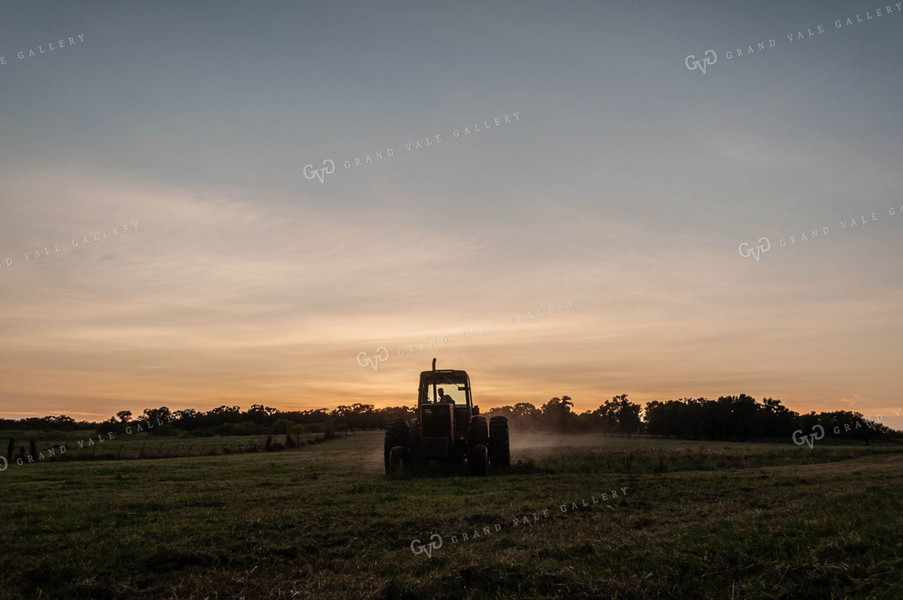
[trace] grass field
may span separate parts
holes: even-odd
[[[385,479],[380,432],[370,432],[282,452],[119,461],[64,462],[12,467],[0,474],[0,597],[5,598],[677,598],[903,598],[903,454],[897,447],[815,446],[689,442],[585,436],[513,436],[511,472],[482,479],[453,475]],[[429,551],[413,552],[415,539]]]
[[[5,452],[9,437],[16,440],[14,456],[22,449],[27,456],[30,452],[29,440],[34,439],[36,451],[44,455],[43,459],[34,458],[35,462],[50,460],[50,450],[55,451],[52,460],[58,461],[157,458],[227,454],[263,450],[268,437],[281,448],[287,443],[286,434],[233,436],[191,437],[173,437],[151,436],[146,433],[137,433],[130,435],[117,434],[112,438],[89,431],[76,431],[62,436],[57,432],[0,432],[0,449]],[[292,439],[301,444],[323,441],[324,433],[301,433],[291,435]],[[60,445],[66,448],[65,454],[59,451]],[[22,466],[30,466],[24,458]]]

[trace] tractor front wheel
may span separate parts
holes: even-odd
[[[483,444],[477,444],[470,449],[469,465],[472,475],[479,476],[484,476],[488,475],[489,456],[487,447]]]

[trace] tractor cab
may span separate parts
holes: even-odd
[[[418,393],[417,409],[419,422],[423,424],[423,437],[443,437],[456,442],[464,442],[467,438],[471,416],[479,414],[479,408],[473,406],[470,379],[465,370],[434,370],[421,372]]]

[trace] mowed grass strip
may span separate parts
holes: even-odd
[[[590,445],[585,437],[552,436],[533,450],[515,445],[512,458],[522,460],[508,475],[479,478],[450,474],[387,480],[382,471],[382,437],[372,432],[286,452],[151,460],[42,464],[0,473],[3,501],[0,505],[0,598],[901,598],[903,455],[885,448],[826,448],[813,465],[809,448],[755,444],[687,443],[616,438]],[[692,470],[699,451],[732,459],[733,468]],[[428,543],[432,533],[442,535],[443,545],[428,556],[411,552],[412,540]],[[634,466],[662,459],[663,468],[654,473]],[[624,453],[636,455],[628,473],[622,460]],[[606,452],[619,458],[606,463]]]

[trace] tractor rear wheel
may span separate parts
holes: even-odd
[[[489,436],[489,431],[487,425],[486,418],[483,416],[473,416],[470,423],[469,442],[469,446],[472,448],[478,444],[486,445],[488,444]]]
[[[508,467],[510,464],[510,452],[509,429],[507,418],[502,416],[497,416],[490,419],[489,428],[490,432],[489,441],[489,460],[492,465],[500,467]]]
[[[391,460],[391,453],[395,447],[401,447],[403,455],[408,433],[408,427],[405,421],[398,419],[394,419],[387,424],[384,445],[384,456],[385,468],[387,475],[393,472]]]
[[[489,441],[488,428],[485,416],[473,416],[470,423],[467,458],[472,475],[486,475],[488,472],[488,451],[487,446]]]
[[[472,475],[479,476],[484,476],[488,475],[489,456],[487,447],[483,444],[478,444],[470,448],[470,456],[468,461]]]

